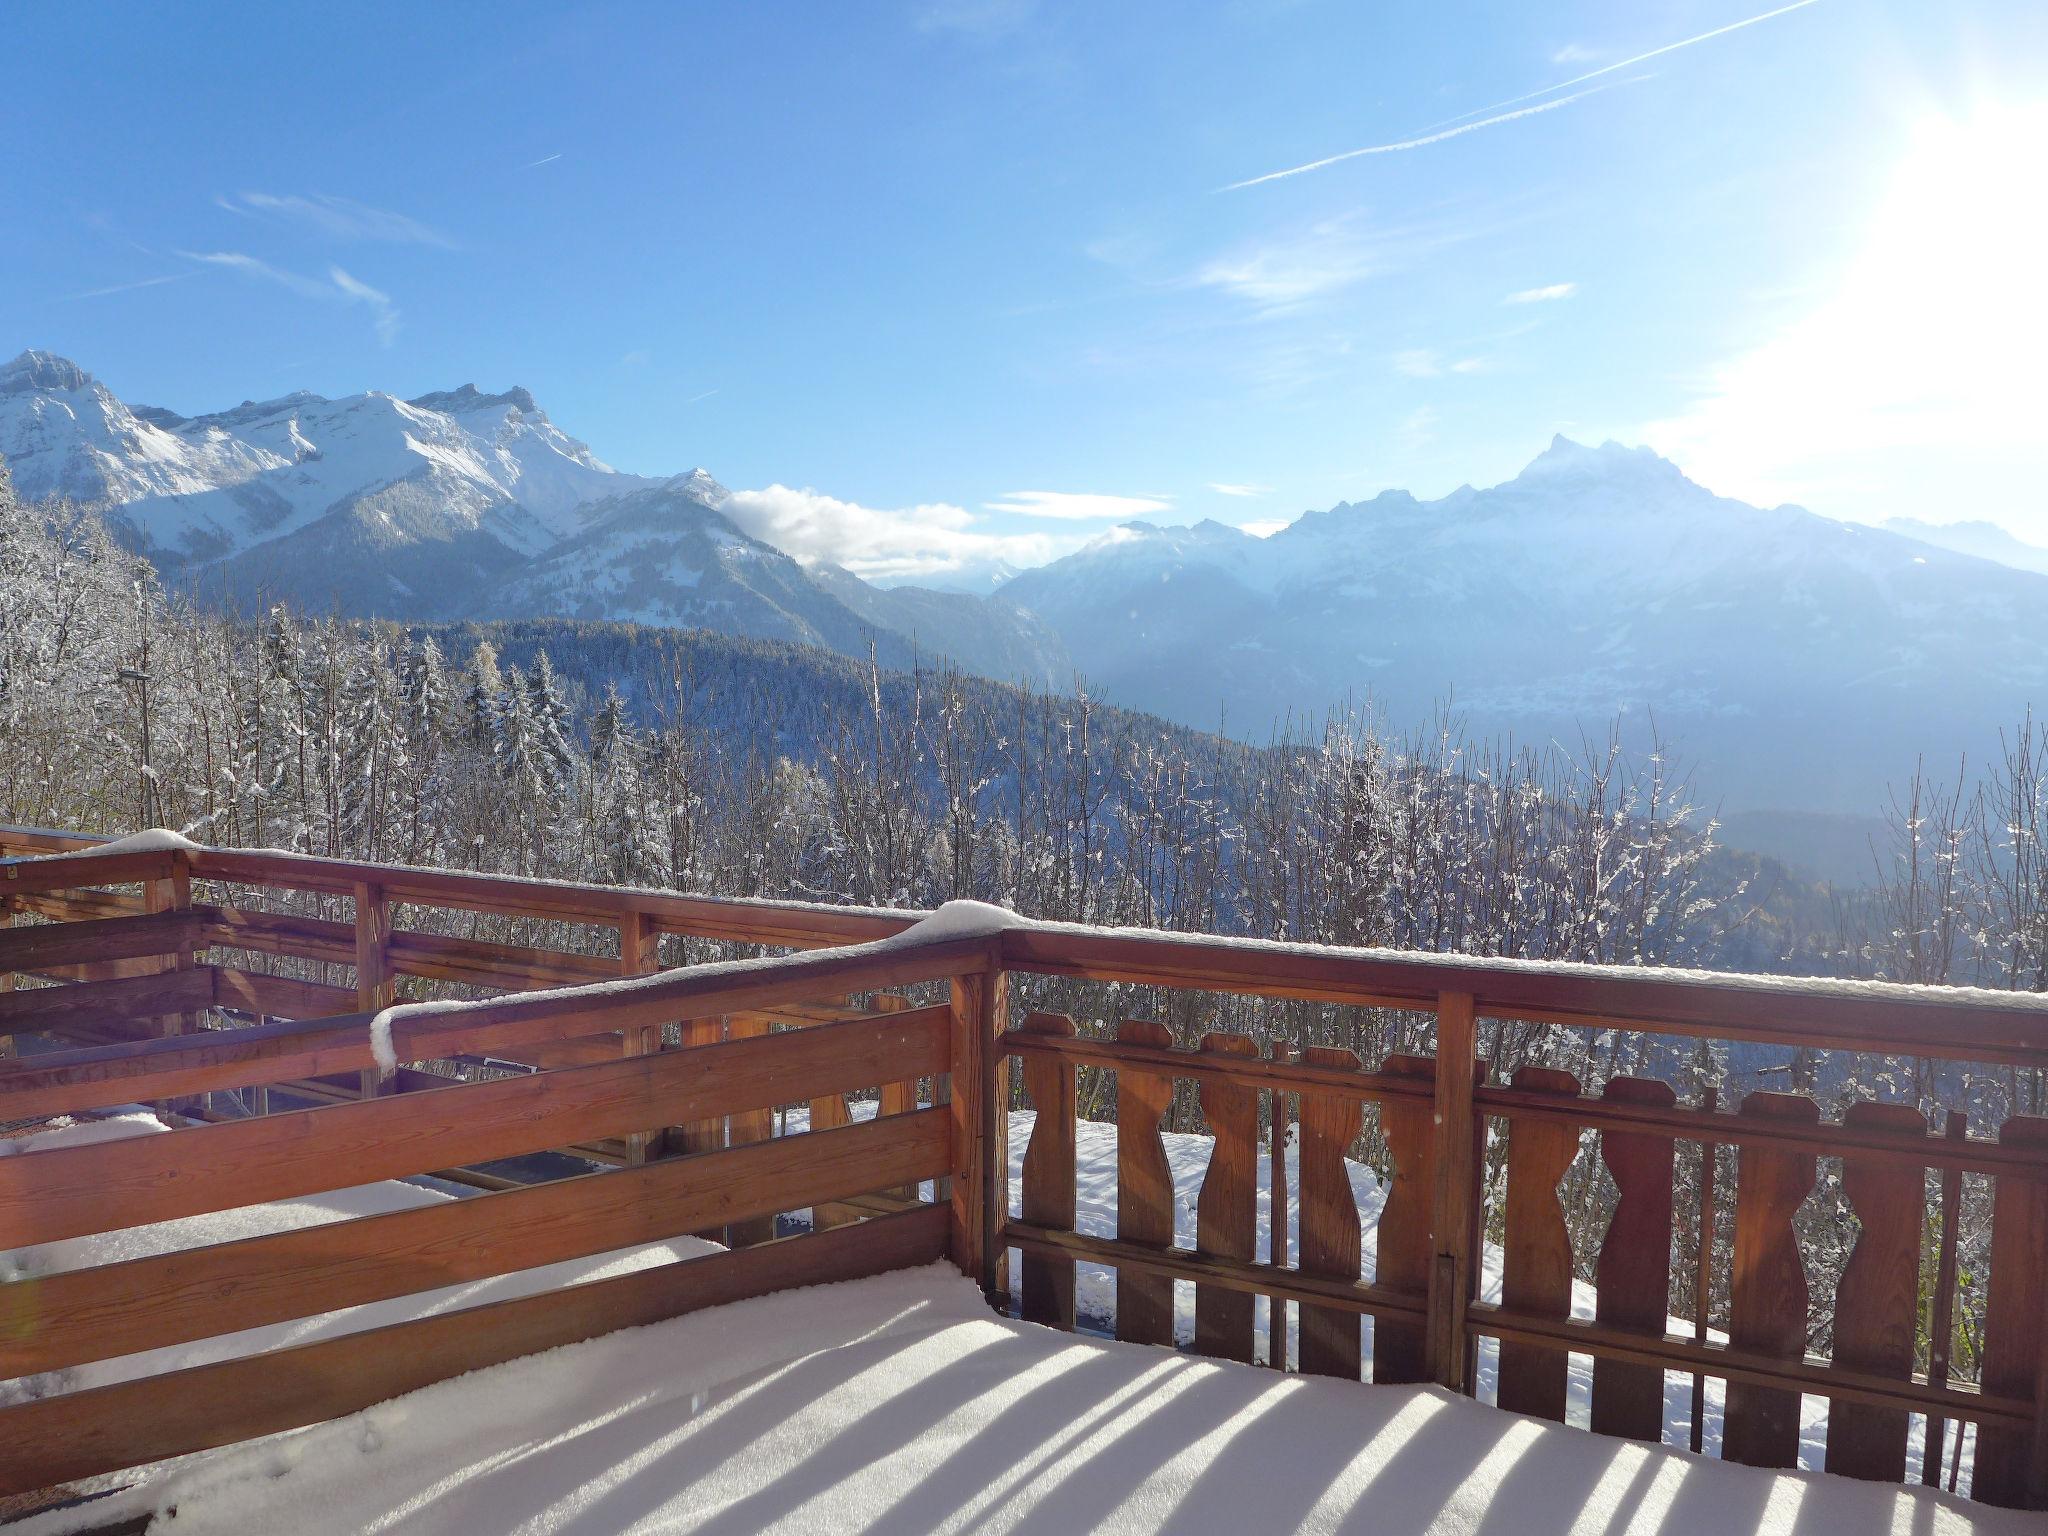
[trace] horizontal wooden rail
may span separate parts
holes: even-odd
[[[1488,1085],[1473,1095],[1483,1113],[1510,1119],[1540,1120],[1605,1131],[1627,1131],[1727,1145],[1791,1148],[1822,1156],[1853,1152],[1917,1168],[1936,1167],[1988,1173],[2048,1171],[2048,1147],[1941,1136],[1888,1134],[1831,1121],[1770,1120],[1696,1108],[1665,1108],[1610,1098],[1566,1097]]]
[[[1537,1317],[1476,1301],[1467,1307],[1466,1328],[1470,1333],[1514,1342],[1554,1345],[1578,1353],[1842,1400],[1998,1424],[2031,1424],[2035,1416],[2034,1404],[2022,1399],[1857,1372],[1819,1359],[1785,1360],[1723,1344],[1696,1341],[1673,1333],[1655,1336],[1634,1333],[1582,1319]]]
[[[1241,944],[1206,936],[1096,929],[1070,924],[1035,924],[1009,930],[1001,936],[1006,969],[1120,983],[1430,1012],[1443,994],[1471,994],[1479,1016],[1840,1050],[1861,1050],[2048,1068],[2048,995],[1605,966],[1476,959],[1298,944]]]
[[[197,1127],[165,1135],[51,1149],[0,1159],[0,1247],[17,1247],[321,1192],[338,1182],[364,1183],[547,1150],[584,1140],[819,1097],[889,1079],[945,1073],[949,1063],[949,1011],[932,1009],[824,1026],[800,1036],[765,1036],[579,1068]]]
[[[198,948],[201,943],[199,918],[190,911],[166,911],[158,913],[81,922],[0,928],[0,972],[42,972],[45,968],[169,955]]]
[[[0,1340],[0,1376],[24,1376],[667,1239],[686,1233],[941,1176],[949,1166],[948,1122],[943,1110],[928,1110],[706,1154],[2,1284],[0,1314],[17,1322]]]
[[[211,1007],[216,999],[216,973],[212,967],[202,965],[183,972],[94,980],[0,992],[0,1035],[57,1028],[76,1020],[153,1018]]]
[[[1161,1248],[1096,1237],[1013,1220],[1002,1225],[997,1244],[1045,1256],[1134,1269],[1248,1294],[1286,1298],[1363,1314],[1420,1318],[1425,1313],[1425,1298],[1358,1281],[1349,1282],[1313,1276],[1288,1267],[1202,1255],[1179,1247]]]
[[[334,1419],[448,1378],[534,1353],[784,1289],[859,1278],[937,1261],[945,1256],[949,1220],[944,1207],[929,1207],[735,1251],[653,1267],[630,1274],[256,1355],[0,1408],[0,1495],[26,1492]]]
[[[1410,1076],[1287,1062],[1242,1055],[1231,1056],[1089,1038],[1025,1033],[1013,1030],[1000,1037],[1003,1053],[1022,1057],[1049,1056],[1096,1067],[1139,1069],[1187,1079],[1237,1082],[1282,1091],[1338,1092],[1365,1100],[1406,1099],[1430,1100],[1433,1092],[1429,1081]]]
[[[106,885],[130,884],[171,878],[176,867],[177,854],[171,849],[100,854],[89,853],[24,859],[0,859],[0,897],[20,898]]]

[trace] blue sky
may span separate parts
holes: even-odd
[[[1509,477],[1555,433],[1656,443],[1716,490],[1848,516],[1989,516],[2048,541],[2042,168],[2048,153],[2048,7],[2031,0],[1813,0],[1772,17],[1766,2],[1033,4],[1025,0],[912,0],[902,4],[164,8],[48,7],[14,13],[0,83],[0,204],[16,237],[0,242],[0,354],[35,345],[73,356],[124,398],[193,413],[287,392],[529,386],[557,421],[618,467],[653,474],[703,464],[803,553],[836,553],[868,568],[981,553],[1040,559],[1130,514],[1259,524],[1396,485],[1428,494]],[[1236,184],[1356,149],[1415,142],[1281,178]]]

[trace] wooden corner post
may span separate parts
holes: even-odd
[[[170,877],[146,881],[143,886],[144,908],[147,913],[189,911],[192,905],[190,858],[182,848],[172,851]],[[203,1027],[203,1017],[197,1013],[181,1012],[162,1016],[158,1021],[160,1033],[166,1037],[194,1033]],[[194,950],[188,943],[158,962],[156,968],[163,973],[189,972],[195,968]],[[165,1112],[188,1115],[201,1104],[199,1098],[179,1097],[162,1101],[158,1107]]]
[[[952,1152],[950,1260],[978,1284],[993,1298],[1001,1293],[1000,1233],[1007,1210],[1007,1095],[1001,1092],[1006,1062],[999,1041],[1006,1024],[1007,995],[999,948],[990,946],[986,969],[953,979],[951,993],[951,1068],[949,1082]]]
[[[390,912],[382,885],[356,882],[353,889],[355,912],[354,932],[357,1009],[362,1012],[375,1012],[392,1006],[396,1000],[396,982],[390,965],[389,946],[391,930]],[[372,1066],[361,1073],[360,1097],[369,1099],[384,1090],[377,1067]]]
[[[1435,1182],[1432,1227],[1432,1258],[1427,1297],[1426,1338],[1431,1380],[1467,1395],[1472,1391],[1466,1335],[1467,1309],[1473,1273],[1473,1236],[1477,1206],[1476,1105],[1476,1020],[1473,994],[1446,992],[1438,996],[1433,1132]]]
[[[622,913],[619,923],[621,976],[629,977],[655,974],[660,970],[660,934],[644,911],[635,908]],[[627,1133],[624,1138],[624,1158],[627,1166],[638,1166],[661,1153],[664,1133],[659,1128]],[[623,1052],[626,1057],[656,1054],[662,1049],[663,1027],[659,1025],[628,1026],[623,1032]]]

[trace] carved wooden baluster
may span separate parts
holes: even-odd
[[[1607,1128],[1601,1134],[1601,1154],[1620,1195],[1596,1263],[1596,1321],[1660,1340],[1667,1328],[1674,1197],[1675,1144],[1670,1137]],[[1661,1438],[1663,1423],[1663,1369],[1601,1357],[1593,1364],[1591,1426],[1595,1432],[1656,1442]],[[1669,1109],[1677,1099],[1671,1085],[1653,1079],[1613,1078],[1602,1093],[1604,1103]]]
[[[1355,1283],[1361,1274],[1361,1232],[1359,1214],[1346,1159],[1362,1128],[1363,1100],[1345,1093],[1302,1090],[1300,1097],[1299,1142],[1299,1269],[1303,1274]],[[1299,1310],[1299,1371],[1359,1380],[1362,1360],[1361,1318],[1357,1312],[1303,1302]],[[1357,1072],[1361,1065],[1356,1055],[1347,1049],[1311,1046],[1303,1052],[1304,1064]]]
[[[1739,1151],[1731,1298],[1730,1341],[1734,1347],[1793,1361],[1804,1356],[1808,1321],[1808,1280],[1791,1219],[1815,1186],[1816,1159],[1811,1153],[1750,1143]],[[1799,1392],[1731,1380],[1727,1387],[1723,1442],[1723,1459],[1764,1467],[1795,1467],[1799,1451]],[[1754,1092],[1744,1099],[1739,1114],[1756,1119],[1807,1125],[1819,1124],[1818,1105],[1803,1096]]]
[[[1391,1054],[1381,1066],[1385,1074],[1415,1078],[1426,1094],[1419,1098],[1388,1098],[1380,1104],[1380,1123],[1393,1171],[1377,1228],[1374,1280],[1377,1285],[1413,1295],[1419,1302],[1426,1298],[1433,1261],[1434,1142],[1433,1105],[1427,1093],[1434,1080],[1434,1058]],[[1426,1325],[1423,1320],[1383,1316],[1375,1319],[1371,1380],[1380,1384],[1416,1383],[1429,1380]]]
[[[1981,1386],[1985,1392],[2033,1400],[2048,1332],[2043,1315],[2048,1312],[2048,1178],[2003,1172],[1996,1176]],[[1975,1451],[1972,1496],[1982,1502],[2010,1507],[2025,1506],[2034,1434],[2028,1427],[1980,1425]],[[2009,1118],[2000,1130],[2000,1143],[2048,1153],[2048,1117]]]
[[[1073,1231],[1076,1217],[1076,1066],[1071,1059],[1027,1053],[1021,1057],[1024,1086],[1035,1114],[1033,1130],[1021,1163],[1020,1214],[1024,1222],[1061,1231]],[[1020,1280],[1023,1319],[1071,1330],[1075,1320],[1075,1266],[1073,1258],[1024,1253]],[[1029,1013],[1015,1026],[1020,1033],[1072,1039],[1076,1032],[1073,1020],[1064,1014]]]
[[[1937,1388],[1948,1386],[1954,1320],[1962,1173],[1958,1167],[1947,1166],[1941,1172],[1939,1240],[1935,1286],[1931,1309],[1928,1381]],[[1948,1419],[1939,1413],[1928,1416],[1924,1439],[1921,1481],[1924,1486],[1939,1487]],[[1948,1111],[1944,1135],[1953,1144],[1967,1140],[1967,1114],[1961,1110]],[[1963,1434],[1962,1421],[1957,1421],[1957,1444],[1959,1449]]]
[[[1117,1071],[1117,1141],[1118,1157],[1117,1238],[1122,1241],[1169,1249],[1175,1240],[1175,1197],[1160,1128],[1174,1091],[1171,1076],[1125,1066]],[[1174,1283],[1171,1277],[1122,1265],[1116,1275],[1117,1337],[1128,1342],[1174,1345]],[[1116,1039],[1122,1043],[1170,1049],[1174,1040],[1168,1027],[1156,1021],[1119,1020]]]
[[[1516,1117],[1509,1125],[1502,1298],[1505,1309],[1559,1320],[1570,1316],[1573,1251],[1556,1188],[1579,1152],[1579,1128],[1576,1124],[1544,1118]],[[1504,1341],[1499,1346],[1498,1406],[1563,1423],[1567,1398],[1569,1354],[1561,1347]],[[1580,1084],[1569,1072],[1527,1065],[1514,1074],[1513,1087],[1576,1101]]]
[[[1259,1131],[1257,1089],[1242,1083],[1212,1077],[1201,1082],[1201,1104],[1213,1145],[1197,1204],[1197,1252],[1204,1256],[1250,1262],[1256,1254]],[[1207,1356],[1251,1363],[1255,1330],[1255,1298],[1250,1292],[1197,1283],[1195,1350]],[[1212,1032],[1202,1037],[1201,1052],[1223,1058],[1257,1056],[1258,1047],[1249,1037]]]
[[[1832,1359],[1839,1367],[1903,1380],[1910,1379],[1915,1362],[1921,1243],[1926,1216],[1924,1167],[1851,1150],[1843,1155],[1842,1188],[1862,1229],[1837,1287]],[[1837,1399],[1830,1404],[1825,1469],[1830,1473],[1895,1483],[1904,1481],[1909,1411]],[[1850,1107],[1843,1120],[1844,1129],[1894,1135],[1909,1144],[1926,1140],[1927,1125],[1914,1105],[1863,1102]]]

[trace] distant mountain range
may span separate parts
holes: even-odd
[[[1575,748],[1619,717],[1632,747],[1659,733],[1696,772],[1699,793],[1738,812],[1871,815],[1922,753],[1933,765],[1982,756],[2030,703],[2048,707],[2048,554],[1987,523],[1862,525],[1717,497],[1647,450],[1556,441],[1512,481],[1424,502],[1400,490],[1306,515],[1266,539],[1214,521],[1183,528],[1127,523],[1058,562],[962,590],[882,589],[831,565],[804,565],[748,534],[723,512],[728,493],[702,469],[663,480],[619,474],[557,428],[524,389],[486,395],[469,386],[407,400],[375,392],[334,401],[303,393],[197,418],[124,403],[68,360],[28,351],[0,370],[0,451],[28,499],[66,496],[104,509],[123,537],[194,591],[243,609],[280,597],[311,611],[438,621],[562,618],[694,627],[906,662],[943,655],[984,676],[1064,687],[1077,669],[1112,702],[1256,740],[1350,701],[1411,727],[1449,703],[1480,733]]]
[[[421,620],[575,617],[694,627],[864,654],[871,643],[890,665],[945,656],[981,674],[1057,686],[1070,672],[1063,648],[1045,626],[998,597],[873,587],[844,570],[807,568],[744,532],[720,511],[728,492],[702,469],[663,480],[618,473],[556,427],[525,389],[487,395],[470,386],[404,400],[377,391],[333,401],[305,392],[199,417],[124,403],[72,361],[32,350],[0,368],[0,450],[22,495],[33,502],[61,496],[103,510],[125,541],[155,562],[167,578],[226,606],[245,610],[280,599],[311,612]]]
[[[1511,482],[1423,502],[1400,490],[1308,514],[1264,540],[1212,521],[1181,529],[1133,523],[1000,589],[1049,623],[1107,696],[1134,707],[1259,737],[1285,715],[1313,719],[1337,700],[1373,701],[1397,727],[1426,721],[1437,704],[1452,700],[1476,731],[1575,747],[1619,715],[1634,746],[1646,746],[1651,725],[1697,769],[1702,792],[1735,808],[1872,813],[1922,753],[1939,766],[1989,749],[2031,701],[2048,707],[2048,577],[1873,527],[1834,521],[1789,505],[1767,510],[1713,495],[1647,449],[1587,447],[1559,438]]]

